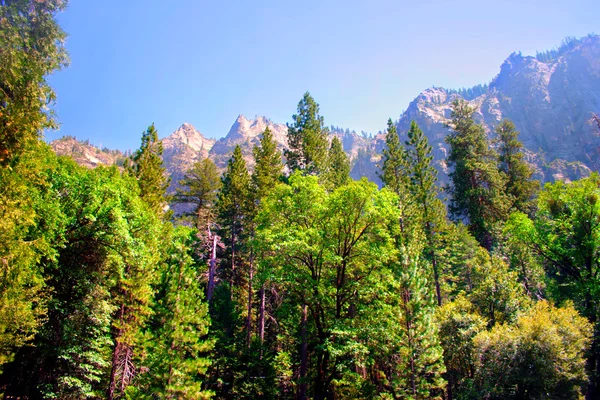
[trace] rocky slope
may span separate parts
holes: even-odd
[[[521,133],[527,159],[536,169],[538,178],[545,182],[560,179],[573,180],[600,169],[600,138],[590,119],[593,113],[600,113],[600,36],[591,35],[583,39],[566,41],[560,48],[532,57],[514,53],[508,57],[501,67],[499,73],[489,84],[459,91],[433,87],[425,90],[412,101],[397,123],[401,138],[405,139],[411,121],[415,120],[427,136],[434,150],[434,159],[442,181],[447,181],[446,157],[448,148],[444,141],[451,112],[451,104],[456,99],[463,98],[477,109],[476,117],[493,140],[495,126],[504,118],[510,118]],[[175,184],[193,162],[204,157],[209,157],[223,170],[235,146],[240,145],[249,168],[253,168],[252,147],[258,144],[262,133],[268,125],[282,150],[287,147],[287,125],[273,122],[264,116],[249,119],[240,114],[225,137],[218,140],[207,139],[191,125],[185,124],[163,141],[165,165]],[[385,140],[383,133],[370,137],[335,128],[331,134],[340,138],[353,163],[352,175],[355,179],[364,176],[379,182],[376,172]],[[73,154],[79,162],[92,167],[100,163],[114,163],[111,158],[102,159],[103,151],[75,146],[72,141],[61,139],[52,144],[60,154]]]
[[[89,168],[94,168],[100,165],[117,165],[122,166],[125,158],[129,155],[118,150],[101,149],[92,145],[87,141],[80,141],[71,136],[65,136],[52,142],[51,145],[55,152],[61,156],[70,156],[79,164]]]

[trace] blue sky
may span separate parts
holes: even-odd
[[[71,0],[68,9],[59,16],[59,22],[69,36],[66,43],[71,59],[70,66],[48,78],[58,97],[56,108],[61,130],[45,134],[48,141],[64,135],[72,135],[109,148],[134,149],[139,147],[141,132],[154,121],[161,137],[167,136],[185,121],[191,123],[206,136],[218,138],[226,135],[239,113],[247,116],[264,115],[276,122],[289,122],[304,91],[308,90],[319,103],[326,123],[371,132],[383,129],[389,116],[395,119],[422,90],[433,85],[451,88],[467,87],[490,81],[498,72],[503,60],[515,50],[527,55],[558,46],[566,36],[579,37],[598,30],[597,1],[513,0],[498,1],[436,0],[404,1],[341,1],[269,1],[115,0],[95,1]]]

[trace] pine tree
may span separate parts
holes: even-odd
[[[253,151],[255,162],[255,167],[252,176],[252,182],[254,191],[255,203],[260,203],[267,195],[271,193],[279,181],[282,174],[283,168],[281,153],[277,148],[277,144],[273,138],[272,131],[267,127],[262,136],[259,147],[254,147]],[[258,324],[258,333],[261,344],[264,342],[266,310],[266,289],[264,283],[260,289]]]
[[[442,304],[440,282],[439,249],[441,245],[439,241],[439,235],[444,230],[446,223],[446,212],[443,204],[438,197],[437,172],[432,165],[431,147],[426,137],[413,120],[412,120],[406,144],[406,155],[409,167],[410,177],[410,190],[414,197],[421,214],[421,225],[426,238],[426,245],[424,249],[424,253],[428,261],[432,264],[434,281],[438,306]]]
[[[142,135],[141,146],[136,152],[133,158],[132,172],[137,179],[140,187],[140,195],[145,202],[158,214],[162,214],[164,209],[167,206],[165,197],[167,188],[169,184],[169,180],[166,176],[161,156],[163,151],[162,142],[158,139],[158,135],[153,123]]]
[[[406,243],[414,232],[412,228],[417,222],[418,211],[414,197],[410,191],[410,167],[408,163],[408,156],[405,148],[401,143],[394,123],[390,118],[387,124],[386,145],[383,151],[383,159],[380,176],[383,182],[384,186],[393,192],[398,196],[398,206],[400,210],[400,227],[402,235],[398,239]]]
[[[328,144],[327,137],[328,131],[324,124],[323,117],[319,115],[319,106],[307,91],[298,105],[297,112],[299,113],[292,116],[293,124],[287,124],[288,130],[288,140],[289,150],[285,150],[285,155],[290,172],[301,170],[304,174],[315,175],[321,174],[324,171],[326,164]]]
[[[322,179],[324,186],[331,190],[344,185],[350,181],[350,164],[347,156],[343,149],[341,141],[334,135],[328,154],[328,160],[326,168],[322,176]]]
[[[499,222],[506,220],[508,208],[508,199],[505,193],[505,176],[497,169],[497,154],[490,146],[482,126],[475,123],[473,118],[474,110],[464,101],[455,100],[453,104],[452,119],[450,126],[453,131],[445,138],[451,148],[448,158],[449,166],[453,169],[450,175],[452,185],[448,188],[451,195],[449,209],[454,220],[466,222],[471,232],[483,247],[490,250],[494,244]]]
[[[512,208],[525,213],[532,215],[534,207],[533,199],[539,190],[540,186],[539,181],[532,180],[533,169],[524,161],[522,152],[523,144],[518,140],[519,132],[515,130],[515,126],[511,121],[504,119],[496,128],[499,144],[499,169],[507,176],[506,191],[512,198]]]
[[[235,273],[236,265],[239,257],[240,243],[245,233],[245,227],[248,222],[247,218],[251,205],[250,191],[251,185],[251,179],[249,174],[239,144],[234,150],[233,154],[228,163],[227,168],[222,178],[222,188],[217,200],[218,219],[224,242],[229,249],[231,260],[230,258],[231,274]]]
[[[253,147],[253,152],[255,163],[255,167],[252,176],[252,182],[255,192],[255,197],[259,200],[267,196],[278,182],[283,170],[281,153],[277,148],[277,143],[274,139],[271,130],[267,127],[264,132],[260,141],[260,146]]]
[[[183,179],[178,182],[182,187],[177,189],[174,199],[176,203],[194,204],[194,209],[193,214],[195,218],[195,224],[202,232],[214,219],[213,210],[221,184],[219,173],[216,166],[212,160],[206,158],[199,161],[195,162],[185,174]]]
[[[181,398],[190,399],[206,399],[212,397],[213,393],[202,389],[202,381],[210,364],[208,355],[214,344],[212,340],[206,338],[210,323],[207,304],[197,278],[198,272],[193,263],[192,253],[195,245],[193,230],[183,227],[178,227],[172,238],[166,261],[161,272],[161,277],[157,292],[157,310],[152,322],[147,345],[148,358],[146,362],[148,371],[140,375],[137,383],[127,392],[137,399],[143,394],[151,393],[167,399]]]
[[[414,255],[410,255],[410,250],[401,249],[401,269],[398,276],[400,317],[398,334],[401,342],[398,356],[399,362],[395,367],[397,373],[392,378],[395,396],[400,398],[425,399],[441,399],[445,383],[442,375],[445,371],[442,350],[437,334],[437,326],[433,320],[435,308],[425,277],[426,274]]]
[[[379,175],[384,185],[398,195],[404,191],[407,183],[407,176],[406,172],[407,168],[405,151],[400,141],[395,124],[390,118],[387,123],[386,140],[386,145],[383,151],[383,162],[381,166],[381,174]]]

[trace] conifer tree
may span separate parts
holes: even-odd
[[[438,253],[441,246],[439,237],[446,224],[446,213],[444,205],[438,197],[437,172],[431,164],[433,158],[431,154],[431,148],[426,137],[413,120],[412,120],[406,144],[406,155],[409,167],[410,177],[410,189],[415,199],[416,204],[420,211],[422,228],[426,238],[426,245],[424,249],[425,256],[432,265],[438,306],[442,304],[439,257]]]
[[[437,334],[437,326],[433,320],[435,310],[432,296],[425,278],[426,274],[414,254],[403,248],[401,252],[401,269],[398,273],[400,320],[398,325],[399,329],[400,348],[397,356],[399,363],[395,366],[396,372],[392,378],[395,396],[400,398],[425,399],[440,399],[445,385],[442,375],[445,371],[442,350]]]
[[[511,121],[504,119],[496,128],[499,144],[499,169],[507,176],[506,191],[512,198],[512,208],[531,215],[533,211],[534,205],[533,199],[540,187],[539,181],[532,180],[533,169],[524,161],[522,152],[523,144],[518,140],[519,132],[515,130],[515,126]]]
[[[206,338],[210,324],[207,304],[204,300],[203,291],[197,279],[198,272],[193,264],[192,251],[195,246],[193,230],[183,227],[178,227],[173,234],[172,241],[157,289],[157,307],[156,314],[152,319],[151,329],[147,346],[148,358],[145,362],[149,369],[139,377],[139,383],[128,391],[134,397],[152,393],[166,399],[182,398],[189,399],[208,399],[215,393],[203,390],[202,381],[210,364],[208,354],[213,346],[212,340]]]
[[[251,207],[251,200],[250,196],[251,180],[239,144],[234,150],[233,154],[228,163],[227,168],[222,178],[222,188],[218,196],[217,206],[218,212],[218,219],[225,245],[229,248],[230,258],[231,273],[234,274],[239,255],[240,245],[240,241],[245,233],[245,228],[248,221],[248,214]]]
[[[342,144],[338,137],[334,136],[328,153],[328,159],[326,168],[322,176],[322,180],[325,186],[330,190],[332,190],[345,184],[350,180],[350,164],[347,156],[343,149]]]
[[[408,237],[415,233],[413,228],[417,223],[418,210],[416,206],[415,198],[410,191],[410,171],[406,149],[401,143],[397,131],[396,127],[390,117],[387,124],[386,145],[383,151],[383,161],[381,167],[381,174],[379,175],[383,182],[384,186],[393,192],[398,196],[398,205],[400,212],[400,223],[401,235],[398,239],[405,243],[410,239]]]
[[[324,121],[323,117],[319,115],[319,106],[307,91],[297,106],[298,113],[292,116],[293,124],[287,124],[288,130],[288,140],[289,150],[285,150],[286,161],[291,173],[300,169],[304,174],[317,175],[323,173],[326,166],[328,143],[327,138],[328,130],[324,125]]]
[[[387,121],[386,141],[386,145],[383,151],[383,161],[381,167],[381,172],[380,177],[384,184],[384,186],[388,188],[398,195],[404,191],[407,183],[407,176],[406,172],[407,168],[405,151],[400,141],[396,127],[391,118]]]
[[[252,183],[254,191],[255,203],[259,204],[268,194],[270,194],[277,184],[282,174],[283,168],[281,152],[277,149],[277,145],[269,128],[267,127],[262,136],[259,146],[253,148],[253,153],[255,161],[255,167],[252,176]],[[261,344],[264,342],[266,310],[266,300],[265,285],[263,284],[260,289],[258,324],[258,333]]]
[[[216,166],[212,160],[206,158],[194,163],[190,169],[185,174],[183,179],[179,181],[181,188],[177,188],[174,200],[179,203],[194,204],[194,209],[193,214],[195,218],[195,225],[202,231],[207,228],[207,225],[214,220],[213,210],[221,184],[219,173]]]
[[[271,130],[267,127],[263,133],[260,142],[260,146],[253,147],[253,152],[255,163],[255,167],[252,176],[252,182],[255,192],[255,197],[259,200],[263,198],[270,193],[279,180],[283,170],[282,158],[281,153],[277,148],[277,143],[274,139]]]
[[[450,147],[448,161],[453,170],[450,174],[452,185],[448,188],[451,196],[449,208],[451,215],[455,220],[466,222],[471,232],[483,247],[490,250],[494,244],[498,222],[506,221],[508,208],[508,199],[504,192],[505,188],[505,176],[497,169],[497,154],[490,146],[482,126],[475,123],[473,118],[474,110],[464,101],[455,100],[453,104],[452,119],[450,126],[453,131],[445,138]]]
[[[162,214],[166,204],[165,194],[170,181],[165,174],[165,170],[161,156],[163,151],[162,142],[158,139],[158,135],[153,123],[142,135],[141,146],[136,152],[133,157],[133,161],[132,172],[137,179],[140,189],[140,195],[145,202],[158,214]]]

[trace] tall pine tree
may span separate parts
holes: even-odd
[[[253,154],[255,162],[255,167],[252,176],[252,182],[255,192],[255,196],[258,201],[268,195],[278,182],[283,170],[282,157],[281,153],[277,148],[277,143],[274,139],[271,130],[267,127],[263,133],[260,142],[260,146],[253,147]]]
[[[496,127],[497,139],[499,143],[499,169],[507,176],[506,191],[512,198],[512,208],[525,213],[532,215],[534,208],[533,198],[540,189],[539,181],[532,180],[533,170],[523,159],[524,156],[522,151],[523,145],[518,139],[519,133],[516,129],[514,123],[505,119]]]
[[[414,121],[412,121],[406,144],[406,153],[410,175],[410,190],[414,197],[417,206],[420,210],[420,217],[422,228],[426,238],[424,253],[427,259],[432,265],[438,306],[442,304],[442,299],[440,285],[440,258],[438,253],[441,246],[440,235],[446,226],[446,211],[444,205],[438,197],[437,172],[432,165],[431,147],[426,137]]]
[[[246,232],[245,227],[248,222],[248,214],[252,206],[250,197],[251,179],[249,174],[239,144],[234,150],[233,154],[228,163],[227,168],[222,178],[222,188],[217,200],[218,220],[224,241],[229,251],[230,260],[231,274],[235,273],[236,265],[239,259],[240,242]]]
[[[169,180],[166,176],[161,156],[163,152],[162,142],[158,139],[158,135],[153,123],[142,135],[141,146],[136,152],[132,158],[133,162],[132,171],[137,180],[140,187],[140,194],[142,198],[157,214],[161,215],[167,204],[165,198],[166,190],[169,184]]]
[[[328,155],[327,165],[322,177],[323,184],[330,190],[332,190],[348,183],[350,179],[350,164],[347,156],[343,149],[342,143],[339,138],[334,136],[332,140]]]
[[[482,126],[476,123],[473,118],[475,110],[464,101],[455,100],[453,104],[452,119],[450,126],[453,131],[445,138],[450,147],[450,152],[448,158],[449,165],[452,169],[450,176],[452,184],[449,188],[450,198],[449,210],[454,220],[466,222],[470,231],[484,248],[490,250],[494,245],[498,223],[506,220],[508,208],[508,198],[505,193],[505,176],[497,168],[497,153],[492,149]]]
[[[182,187],[177,189],[174,199],[176,203],[192,204],[194,207],[193,213],[195,225],[202,231],[206,229],[208,224],[214,220],[214,215],[213,208],[216,202],[218,192],[221,186],[220,176],[216,166],[212,160],[206,158],[199,161],[195,162],[189,170],[185,174],[183,179],[178,182]]]
[[[323,117],[319,115],[319,106],[307,91],[298,105],[297,109],[298,113],[292,116],[293,124],[287,124],[288,130],[288,140],[289,150],[284,151],[290,172],[301,170],[304,174],[315,175],[323,173],[326,166],[328,147],[327,135],[328,131],[324,125],[324,121]]]

